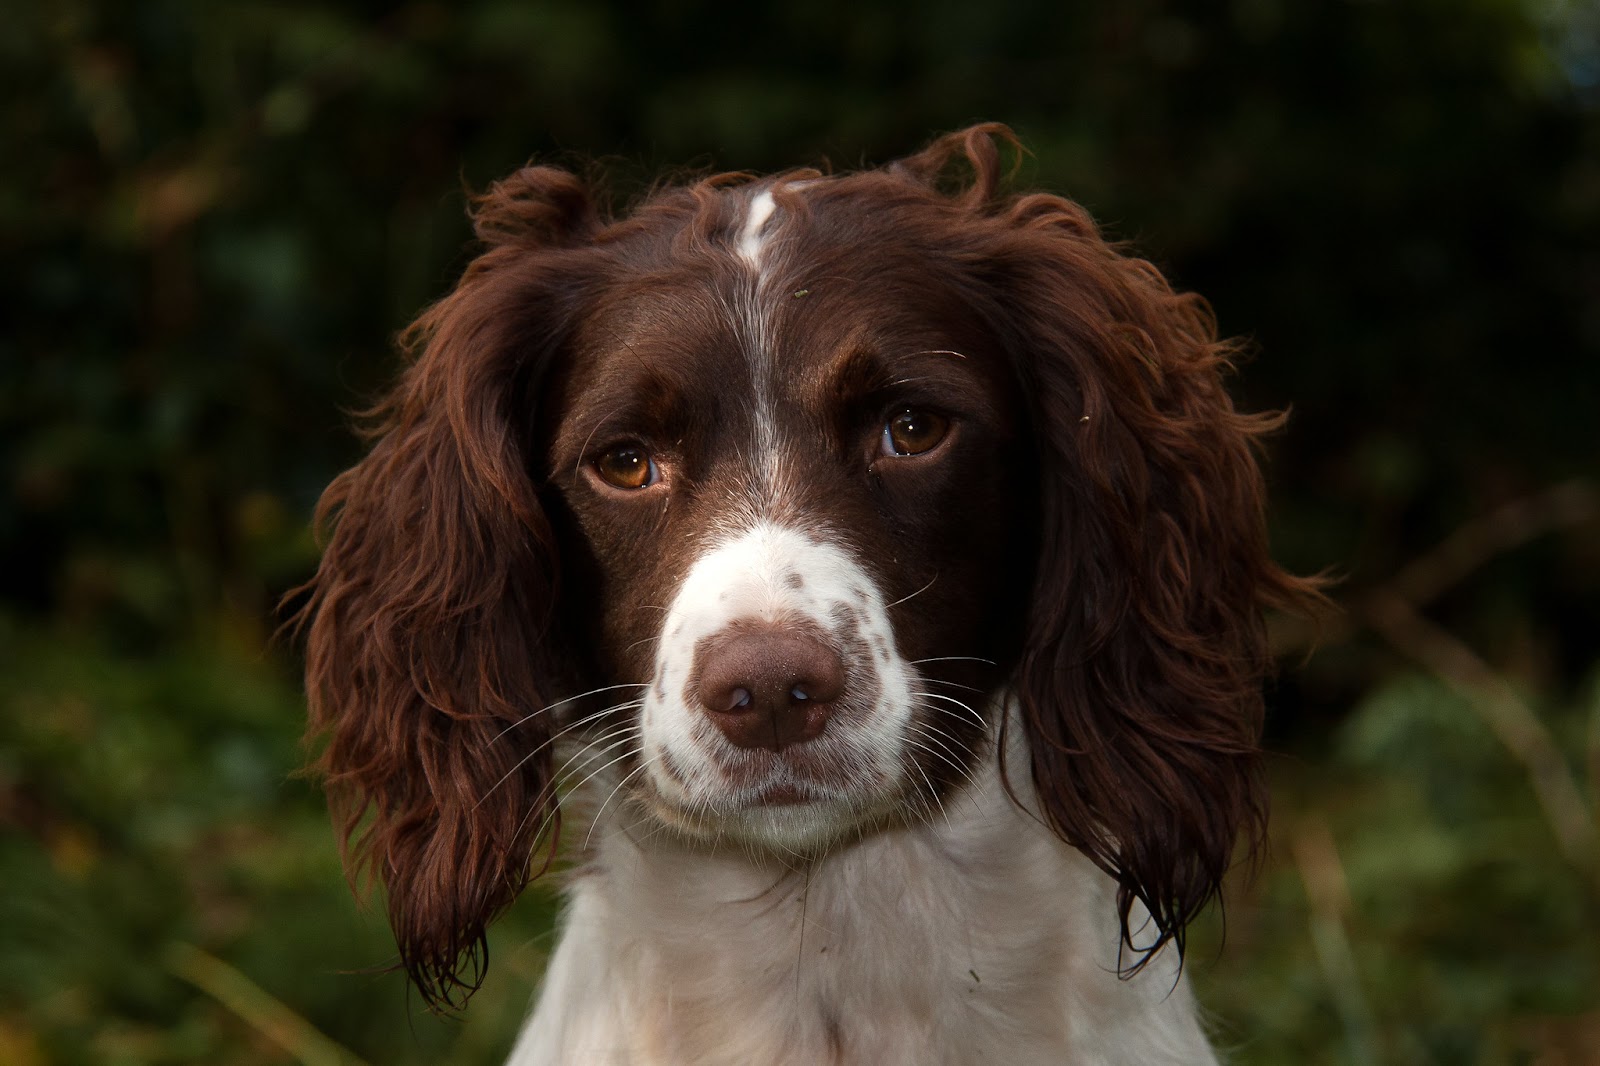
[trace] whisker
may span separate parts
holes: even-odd
[[[920,679],[930,683],[940,684],[950,687],[961,689],[975,693],[982,694],[984,690],[977,687],[960,683],[929,676],[924,676]]]
[[[622,755],[616,757],[585,776],[577,785],[570,789],[568,793],[575,793],[590,781],[617,763],[629,757],[632,752],[625,751]],[[553,807],[551,811],[546,817],[533,838],[537,840],[557,815],[559,811],[559,807]],[[645,765],[641,763],[641,768]]]
[[[914,721],[909,723],[917,734],[937,744],[945,754],[941,757],[954,773],[955,777],[952,783],[971,804],[974,812],[981,817],[983,813],[983,807],[974,794],[965,790],[964,786],[969,783],[976,767],[976,763],[964,768],[960,765],[955,752],[946,741],[950,739],[928,723]]]
[[[886,610],[894,607],[906,602],[928,590],[936,582],[939,575],[936,573],[927,583],[916,591],[891,603],[886,606]]]
[[[604,417],[592,427],[579,452],[579,457],[574,463],[572,475],[572,482],[576,483],[583,465],[584,458],[588,452],[589,446],[597,432],[608,422],[618,414],[613,412]]]
[[[576,721],[551,736],[545,743],[552,743],[582,727],[590,725],[612,715],[624,712],[639,710],[643,705],[644,700],[636,699],[610,705],[603,709]]]
[[[971,656],[945,656],[920,659],[910,661],[910,665],[921,665],[927,663],[953,661],[967,661],[984,663],[990,665],[996,665],[993,659]]]
[[[911,759],[911,765],[923,779],[927,787],[927,798],[932,800],[946,821],[948,826],[953,829],[953,823],[938,794],[936,789],[928,775],[917,760]],[[939,758],[939,753],[913,737],[906,737],[907,743],[917,749],[925,751]],[[929,814],[931,821],[931,810]]]
[[[616,795],[627,783],[633,777],[645,769],[647,764],[641,762],[636,768],[621,779],[597,811],[592,821],[582,849],[587,851],[594,831],[599,824],[605,809]]]
[[[507,772],[490,786],[474,806],[474,811],[493,794],[502,784],[542,751],[562,736],[579,727],[618,711],[636,708],[643,705],[638,700],[627,703],[617,704],[580,719],[547,738],[517,760]],[[591,744],[606,738],[603,736],[592,741]],[[614,730],[604,736],[615,735]],[[559,771],[552,778],[552,782],[559,775]],[[635,726],[628,726],[625,728],[638,728]]]
[[[912,693],[919,697],[936,699],[953,704],[967,712],[973,721],[982,729],[987,731],[989,725],[983,718],[981,714],[968,704],[953,697],[937,693],[925,692]]]
[[[955,751],[948,746],[944,737],[929,728],[918,723],[912,723],[916,726],[918,735],[937,744],[942,751],[923,745],[923,749],[939,758],[955,772],[960,778],[964,779],[968,772],[957,759]]]
[[[553,733],[534,749],[536,753],[569,733],[598,721],[616,712],[641,707],[643,701],[635,700],[610,705],[574,721]]]
[[[491,738],[491,743],[498,740],[505,735],[541,714],[551,711],[556,708],[583,698],[603,692],[626,688],[644,688],[646,683],[626,683],[599,687],[574,695],[544,706],[519,719]]]
[[[575,762],[585,767],[596,758],[624,743],[628,742],[639,729],[636,724],[627,723],[590,740],[581,747],[551,774],[549,786],[552,790],[558,788],[562,777]],[[518,765],[532,757],[530,752]],[[494,790],[492,786],[485,798]]]
[[[568,768],[577,764],[580,768],[589,765],[596,758],[639,736],[640,730],[636,724],[630,723],[612,730],[584,745],[564,762],[561,767],[552,774],[552,781],[559,783],[567,773]]]

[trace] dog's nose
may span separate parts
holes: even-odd
[[[818,637],[803,631],[775,627],[739,630],[708,641],[699,649],[700,671],[697,693],[704,711],[731,743],[743,748],[762,748],[775,751],[820,735],[844,686],[844,667],[838,652]]]

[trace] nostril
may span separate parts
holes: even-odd
[[[696,649],[696,698],[706,714],[729,741],[740,747],[759,747],[776,751],[821,734],[844,688],[845,667],[838,653],[828,642],[806,629],[781,626],[743,625],[703,641]]]

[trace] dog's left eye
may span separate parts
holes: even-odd
[[[943,416],[930,411],[909,407],[894,412],[884,425],[881,440],[881,450],[884,455],[907,456],[921,454],[934,448],[944,439],[949,430],[949,420]]]
[[[638,444],[629,444],[610,449],[595,461],[595,469],[606,483],[620,489],[635,490],[647,487],[660,479],[659,469],[647,450]]]

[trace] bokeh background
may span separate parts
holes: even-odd
[[[1270,464],[1276,551],[1301,571],[1333,570],[1341,609],[1316,646],[1295,626],[1277,627],[1285,673],[1272,692],[1273,847],[1264,868],[1197,937],[1189,965],[1236,1063],[1600,1063],[1600,12],[1585,0],[920,1],[630,5],[584,0],[334,3],[195,0],[6,0],[0,46],[0,1063],[498,1063],[548,952],[552,900],[531,895],[494,931],[490,979],[463,1018],[431,1017],[386,966],[394,955],[380,909],[361,911],[345,888],[320,794],[302,777],[297,649],[272,639],[275,602],[315,565],[308,516],[322,485],[359,453],[348,419],[397,368],[392,335],[449,286],[469,257],[464,195],[532,158],[590,168],[624,204],[664,168],[771,169],[826,159],[839,168],[884,161],[975,119],[1008,121],[1031,149],[1018,183],[1070,193],[1183,285],[1210,296],[1225,330],[1254,342],[1235,391],[1247,407],[1294,407]]]

